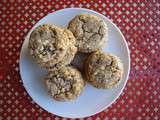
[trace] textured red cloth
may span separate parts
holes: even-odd
[[[153,0],[149,1],[145,0],[137,0],[137,2],[132,2],[135,0],[126,0],[127,2],[118,0],[108,1],[99,0],[95,1],[85,0],[38,0],[1,0],[0,5],[0,120],[3,119],[4,120],[25,119],[29,120],[32,119],[39,120],[43,119],[48,120],[53,119],[58,120],[63,118],[51,114],[41,108],[35,103],[31,99],[24,89],[19,73],[19,55],[22,43],[23,43],[24,37],[34,24],[48,13],[53,10],[53,11],[64,8],[69,7],[82,7],[92,9],[99,12],[103,14],[113,21],[121,30],[125,37],[128,43],[131,53],[131,68],[130,77],[126,86],[121,96],[117,100],[117,101],[104,111],[98,114],[84,119],[87,120],[103,120],[107,119],[120,120],[156,120],[160,119],[160,0]]]

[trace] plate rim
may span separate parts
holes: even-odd
[[[19,65],[20,76],[22,80],[22,83],[26,91],[32,100],[43,109],[50,113],[61,117],[72,118],[83,118],[87,117],[92,116],[99,113],[103,111],[113,104],[120,96],[124,89],[129,78],[130,70],[131,66],[129,65],[131,64],[130,51],[126,40],[124,36],[120,30],[116,25],[115,23],[114,23],[108,18],[102,14],[96,11],[85,8],[82,8],[74,7],[72,8],[67,8],[56,10],[51,10],[51,12],[50,12],[43,17],[35,23],[32,27],[27,33],[25,37],[20,50]],[[125,80],[123,85],[120,91],[117,95],[111,102],[111,103],[105,106],[100,110],[92,114],[80,116],[74,117],[76,116],[70,117],[72,116],[68,117],[70,116],[65,116],[62,114],[57,114],[56,112],[56,114],[51,112],[46,109],[36,101],[33,99],[33,95],[32,97],[29,91],[28,93],[28,91],[24,84],[22,77],[22,70],[21,68],[22,64],[21,66],[22,55],[23,57],[22,52],[23,52],[22,47],[23,49],[25,44],[26,38],[30,33],[32,30],[39,22],[40,21],[50,14],[52,14],[56,12],[62,12],[66,10],[76,10],[74,9],[79,10],[89,11],[89,12],[97,14],[111,23],[116,29],[120,34],[127,49],[128,64],[127,67],[128,65],[127,75],[125,76]]]

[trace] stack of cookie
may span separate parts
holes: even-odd
[[[123,71],[123,66],[119,58],[114,55],[110,53],[103,53],[101,49],[105,43],[108,39],[108,29],[106,23],[101,19],[91,14],[82,14],[77,16],[71,20],[68,26],[68,29],[72,32],[76,39],[76,45],[79,51],[83,53],[89,53],[89,55],[85,61],[84,65],[85,77],[87,81],[88,81],[94,86],[98,88],[103,88],[103,89],[107,88],[111,88],[116,85],[118,84],[122,77]]]
[[[108,38],[108,30],[107,26],[103,20],[94,15],[90,14],[81,14],[76,16],[70,21],[68,25],[68,29],[59,27],[54,25],[45,24],[41,25],[34,29],[30,36],[29,45],[29,49],[30,53],[39,65],[43,67],[48,69],[48,74],[45,78],[45,83],[49,93],[55,100],[62,101],[66,101],[76,99],[82,92],[85,85],[85,81],[87,81],[97,88],[110,88],[116,85],[121,80],[123,72],[123,66],[119,58],[114,55],[107,53],[103,53],[101,50],[104,44]],[[85,61],[84,66],[85,75],[83,76],[81,72],[74,66],[69,65],[74,58],[74,57],[77,52],[85,53],[89,53],[89,55]]]
[[[67,66],[73,59],[77,51],[77,47],[75,46],[76,40],[72,33],[72,32],[67,29],[58,27],[58,26],[53,25],[46,24],[38,26],[32,33],[31,33],[28,47],[31,55],[35,58],[36,62],[41,66],[48,69],[48,74],[45,79],[46,86],[50,95],[55,99],[59,101],[65,101],[74,99],[79,96],[82,91],[84,87],[84,81],[81,74],[75,67]]]

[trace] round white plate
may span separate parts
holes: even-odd
[[[34,26],[29,32],[25,39],[21,50],[20,59],[20,72],[24,87],[28,93],[36,103],[44,109],[49,112],[63,117],[74,118],[80,118],[90,116],[102,111],[105,109],[115,101],[120,95],[126,84],[129,75],[130,67],[130,60],[129,51],[126,40],[118,28],[107,18],[99,13],[96,12],[91,10],[79,8],[66,8],[68,9],[64,9],[56,11],[57,12],[50,13],[35,24]],[[124,72],[122,80],[120,84],[114,88],[105,90],[97,89],[88,84],[86,86],[82,94],[77,100],[70,102],[58,102],[52,99],[47,93],[47,91],[43,83],[43,77],[47,74],[46,70],[40,68],[28,53],[28,48],[27,50],[28,45],[29,37],[32,30],[36,27],[41,24],[47,23],[48,24],[55,24],[61,26],[66,27],[68,23],[75,15],[79,14],[82,13],[87,13],[94,14],[98,16],[104,20],[108,26],[109,32],[109,39],[104,48],[103,51],[108,52],[110,52],[118,56],[122,61],[124,65]]]

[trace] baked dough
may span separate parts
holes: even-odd
[[[102,47],[106,41],[108,36],[108,30],[107,26],[103,20],[94,15],[90,14],[81,14],[76,16],[69,22],[68,29],[72,32],[76,39],[77,40],[76,45],[78,47],[78,51],[86,53],[90,53],[91,52],[96,51],[102,48]]]
[[[83,89],[85,84],[81,74],[75,67],[69,66],[60,66],[60,67],[49,70],[49,74],[48,75],[45,79],[45,82],[48,92],[55,100],[60,101],[67,101],[76,99],[81,93]]]
[[[86,79],[94,86],[98,88],[112,88],[114,86],[119,83],[122,78],[123,70],[123,66],[119,58],[112,54],[108,53],[102,53],[101,51],[97,51],[97,52],[92,53],[87,59],[85,63],[85,71]]]
[[[34,29],[30,36],[29,43],[29,50],[31,55],[36,59],[37,63],[44,67],[47,67],[52,66],[56,64],[61,61],[64,57],[67,51],[69,45],[69,41],[68,37],[64,31],[64,29],[62,29],[56,26],[52,25],[44,24],[45,25],[41,25]]]

